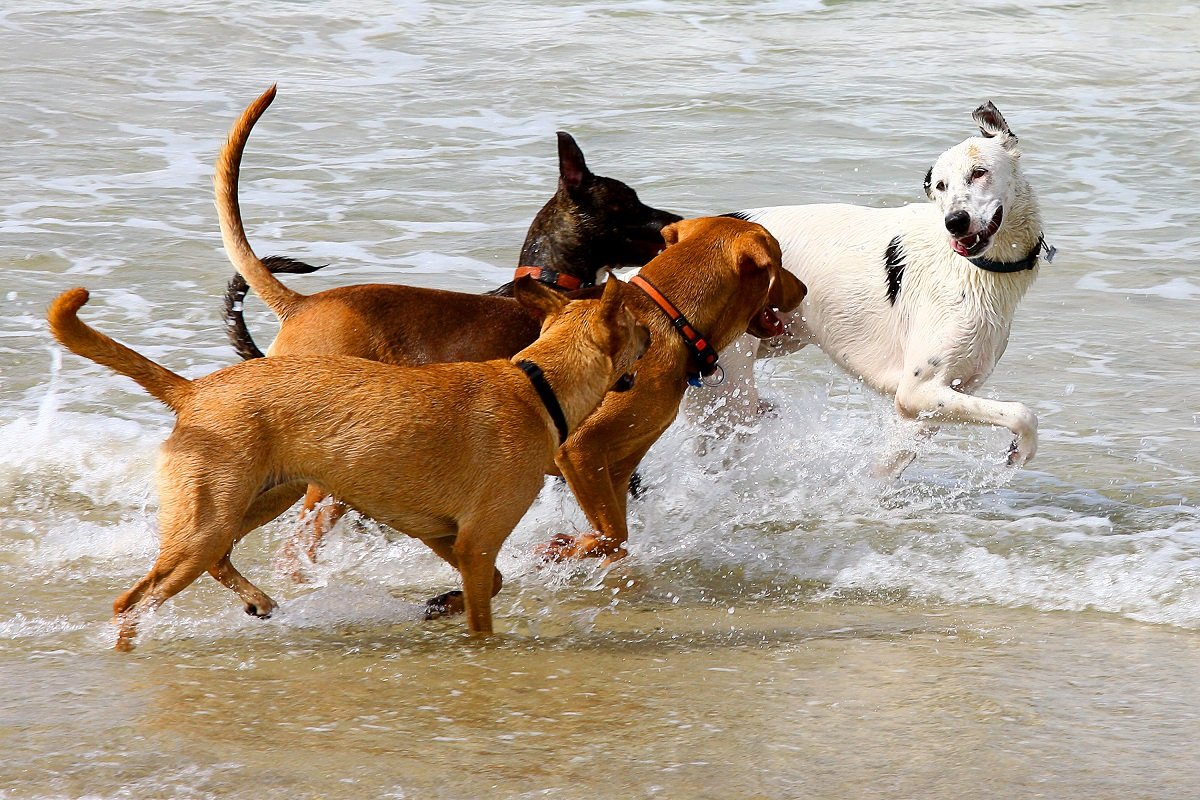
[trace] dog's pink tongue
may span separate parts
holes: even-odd
[[[770,331],[772,336],[779,336],[785,334],[785,328],[783,322],[774,312],[771,308],[764,308],[758,316],[758,323],[762,329]]]
[[[960,255],[964,257],[968,257],[969,251],[963,242],[957,239],[951,239],[952,248]]]

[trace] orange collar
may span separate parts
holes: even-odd
[[[580,279],[568,274],[562,273],[547,267],[539,267],[523,266],[517,268],[514,275],[514,281],[524,276],[528,275],[545,284],[569,291],[595,285],[590,282],[586,283]]]
[[[653,302],[668,316],[690,352],[696,359],[699,368],[697,372],[690,372],[687,376],[688,383],[693,386],[703,385],[701,379],[708,376],[721,369],[718,363],[719,354],[707,339],[695,329],[686,317],[652,284],[639,274],[630,278],[628,282],[644,291]]]

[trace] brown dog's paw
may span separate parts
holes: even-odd
[[[558,562],[578,557],[576,550],[577,537],[563,533],[555,535],[549,542],[539,545],[535,549],[535,555],[542,561],[547,563]]]
[[[624,557],[627,553],[623,545],[598,533],[587,533],[574,536],[565,533],[555,535],[550,542],[539,546],[535,552],[543,562],[558,562],[586,558],[606,558],[606,564]]]
[[[261,603],[248,603],[244,604],[244,612],[259,619],[269,619],[277,606],[272,601],[269,605]]]
[[[441,594],[426,601],[424,615],[424,620],[432,620],[444,616],[462,613],[465,608],[463,591],[455,590]]]

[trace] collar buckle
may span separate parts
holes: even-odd
[[[521,266],[516,269],[513,277],[514,281],[524,276],[529,275],[540,282],[566,291],[570,291],[595,285],[595,282],[586,282],[574,276],[546,267]]]

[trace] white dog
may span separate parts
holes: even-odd
[[[989,376],[1006,348],[1016,305],[1035,279],[1042,250],[1050,261],[1054,251],[1044,243],[1036,198],[1019,168],[1018,140],[998,110],[988,101],[972,115],[982,132],[943,152],[926,175],[925,190],[932,202],[893,208],[865,208],[841,203],[752,209],[730,215],[763,224],[781,243],[784,266],[808,286],[807,297],[787,321],[789,334],[764,344],[740,340],[720,356],[727,378],[721,386],[688,393],[690,414],[725,427],[752,422],[760,408],[752,370],[755,354],[789,353],[814,342],[844,369],[878,391],[894,396],[898,414],[928,430],[939,422],[960,422],[1004,426],[1015,435],[1007,461],[1018,466],[1034,457],[1037,444],[1037,417],[1026,405],[971,396]],[[897,476],[915,455],[909,451],[892,457],[881,471]]]

